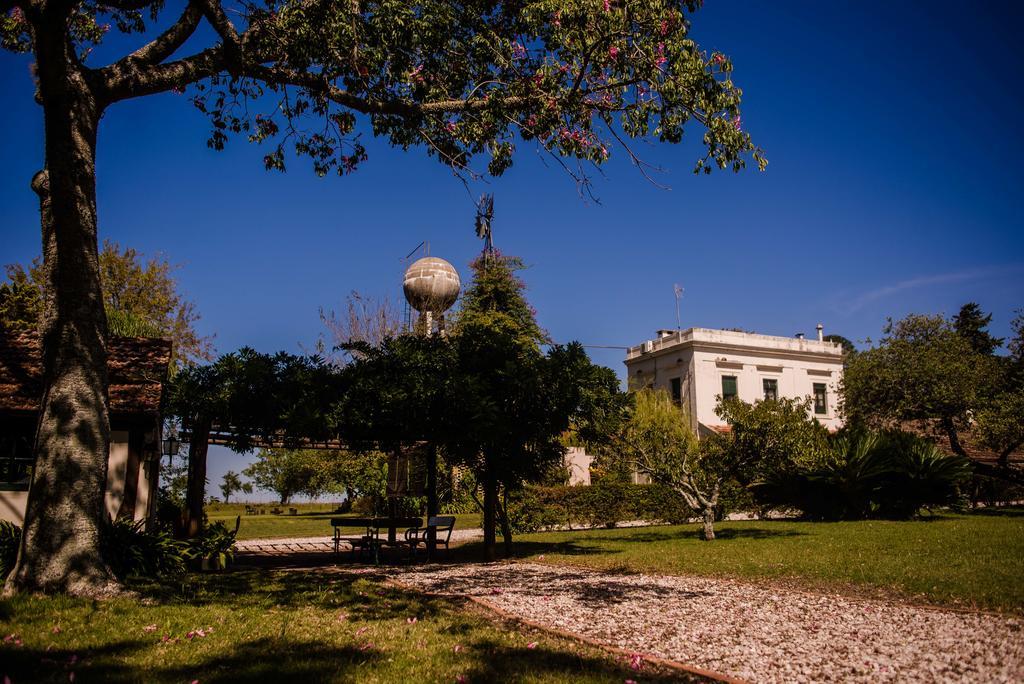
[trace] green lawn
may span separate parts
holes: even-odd
[[[388,588],[372,579],[318,572],[274,572],[250,570],[217,575],[191,576],[174,586],[138,586],[141,598],[95,601],[57,597],[18,596],[0,601],[0,675],[14,682],[122,681],[139,682],[363,682],[455,682],[459,681],[576,682],[669,681],[668,673],[631,671],[624,660],[573,641],[494,622],[479,610]]]
[[[817,589],[894,592],[902,596],[941,604],[1024,612],[1024,508],[992,510],[964,515],[946,514],[933,519],[908,522],[874,521],[823,523],[780,521],[725,522],[715,527],[719,538],[711,542],[700,542],[696,525],[585,531],[526,535],[516,538],[517,556],[547,562],[635,572],[708,575],[747,578],[784,578]],[[459,557],[479,557],[479,547],[475,544],[460,548]]]
[[[336,504],[300,504],[289,506],[282,506],[273,504],[257,505],[259,509],[267,511],[265,515],[246,515],[244,504],[214,504],[206,507],[209,522],[222,521],[230,527],[234,526],[236,517],[241,517],[238,539],[243,540],[250,539],[314,537],[318,536],[329,537],[334,533],[329,520],[339,515],[331,512],[336,508]],[[456,529],[477,528],[480,524],[480,515],[476,513],[456,515]],[[274,515],[269,512],[276,507],[283,510],[284,514]],[[297,515],[289,515],[288,510],[291,506],[299,510]]]

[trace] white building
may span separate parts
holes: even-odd
[[[836,430],[843,425],[838,412],[838,389],[843,370],[842,345],[821,340],[822,327],[818,325],[818,340],[808,340],[801,335],[794,338],[701,328],[658,332],[657,338],[628,349],[625,361],[631,389],[651,387],[664,389],[686,409],[698,434],[721,430],[727,426],[714,412],[719,398],[734,396],[749,403],[767,398],[809,398],[813,400],[811,414],[830,430]]]

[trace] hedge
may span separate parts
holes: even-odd
[[[663,485],[652,484],[602,483],[588,485],[549,487],[529,485],[509,496],[508,512],[513,533],[517,534],[540,531],[546,529],[607,526],[612,528],[616,523],[632,520],[644,520],[652,522],[684,523],[696,516],[680,495]],[[746,492],[736,484],[723,489],[717,514],[721,517],[740,506],[749,506],[750,500]]]

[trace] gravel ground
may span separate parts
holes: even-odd
[[[828,594],[819,594],[722,579],[612,574],[531,563],[501,563],[497,564],[395,568],[385,570],[395,580],[430,592],[477,595],[510,614],[636,652],[649,654],[755,682],[900,681],[945,682],[1024,682],[1024,620],[1018,617],[952,611]]]

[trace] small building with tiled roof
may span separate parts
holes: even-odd
[[[154,508],[158,481],[162,420],[161,406],[171,358],[171,342],[165,339],[143,338],[112,338],[108,343],[108,367],[111,437],[106,496],[107,509],[111,516],[140,520],[147,519]],[[34,460],[32,450],[43,386],[41,338],[35,333],[12,333],[0,329],[0,519],[22,524]]]

